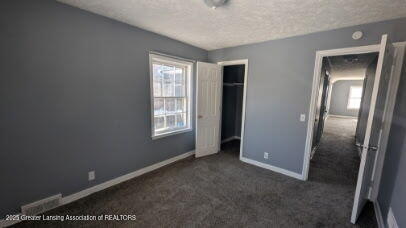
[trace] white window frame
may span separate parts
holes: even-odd
[[[362,93],[363,92],[362,89],[363,90],[362,86],[350,86],[350,88],[347,104],[347,109],[350,110],[355,110],[359,109],[361,105]],[[353,89],[361,89],[361,96],[359,99],[360,99],[360,106],[356,108],[352,107],[350,107],[350,103],[351,99],[353,99],[352,97]]]
[[[193,74],[193,62],[184,61],[179,59],[159,55],[150,53],[149,56],[150,78],[150,87],[151,109],[151,135],[152,139],[156,139],[166,137],[172,135],[193,131],[192,120],[192,106],[193,92],[192,88]],[[154,123],[154,93],[153,70],[153,63],[166,64],[175,66],[185,68],[185,80],[186,92],[185,96],[186,100],[186,127],[173,130],[174,131],[169,131],[161,133],[156,133]]]

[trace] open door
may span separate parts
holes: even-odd
[[[319,121],[320,121],[319,125],[317,142],[320,143],[321,138],[324,130],[324,126],[326,121],[328,112],[327,107],[327,103],[330,89],[330,75],[327,75],[327,76],[324,81],[323,91],[322,104],[320,108],[320,116]]]
[[[220,123],[221,113],[220,108],[222,96],[221,91],[222,83],[221,68],[219,65],[210,63],[198,62],[197,65],[197,108],[196,147],[195,156],[198,157],[204,156],[216,153],[219,151],[220,139]]]
[[[387,34],[382,36],[374,84],[372,92],[370,107],[365,135],[364,143],[362,147],[361,161],[358,176],[353,208],[351,219],[351,223],[356,223],[357,219],[369,197],[369,193],[372,186],[372,175],[376,152],[379,147],[379,143],[383,125],[382,123],[389,80],[392,64],[394,47],[388,40]]]
[[[311,159],[313,156],[316,148],[319,146],[323,132],[324,128],[325,121],[327,117],[327,103],[329,94],[330,76],[324,68],[324,73],[320,79],[318,96],[317,101],[316,112],[315,116],[314,129],[313,135],[312,150]]]

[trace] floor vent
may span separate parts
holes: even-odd
[[[22,206],[21,209],[22,214],[27,215],[37,215],[57,207],[60,206],[62,197],[61,194],[58,194],[32,203]]]

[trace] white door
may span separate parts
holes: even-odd
[[[361,160],[358,177],[351,220],[354,224],[357,220],[359,215],[368,199],[369,192],[372,185],[372,175],[376,152],[379,147],[379,143],[383,124],[382,124],[385,106],[386,97],[392,65],[394,48],[388,40],[387,34],[382,36],[382,37],[374,83],[371,99],[370,108],[365,135],[364,144],[362,148]]]
[[[219,151],[220,135],[220,117],[221,119],[220,105],[222,95],[221,90],[222,83],[221,68],[219,65],[210,63],[198,62],[197,65],[197,110],[196,147],[195,156],[198,157],[204,156],[216,153]]]

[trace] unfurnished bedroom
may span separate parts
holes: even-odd
[[[0,227],[340,227],[399,228],[406,227],[406,145],[406,2],[373,0],[309,1],[285,0],[252,1],[246,0],[138,0],[1,0],[0,5],[0,181]]]

